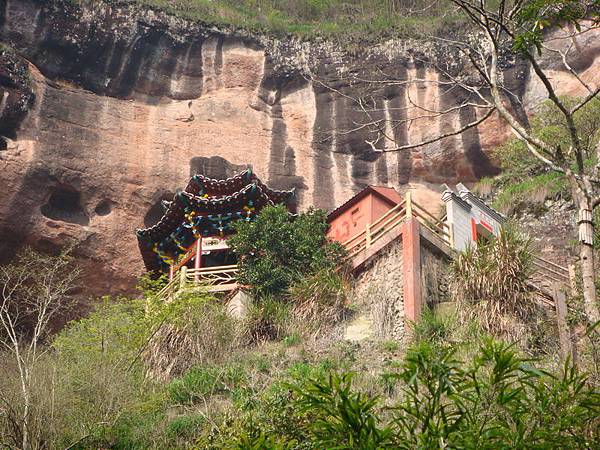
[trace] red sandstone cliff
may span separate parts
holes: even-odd
[[[375,154],[366,143],[368,131],[348,132],[361,117],[345,97],[306,80],[306,70],[325,77],[350,68],[376,66],[399,78],[438,79],[442,75],[415,62],[416,54],[435,53],[416,42],[388,41],[354,56],[346,54],[325,43],[318,44],[248,35],[189,22],[129,6],[99,6],[81,9],[64,0],[0,0],[0,40],[9,44],[18,56],[0,60],[0,133],[3,137],[0,149],[0,256],[7,261],[25,242],[43,249],[55,249],[71,241],[86,274],[85,294],[94,295],[129,291],[143,266],[135,243],[134,228],[150,225],[160,217],[160,200],[168,198],[197,171],[213,177],[227,177],[250,163],[259,176],[275,188],[297,188],[300,206],[334,207],[368,184],[418,188],[424,200],[438,197],[430,188],[442,182],[471,181],[496,172],[488,156],[490,150],[506,138],[506,129],[492,119],[476,130],[403,154]],[[462,93],[442,94],[436,85],[424,84],[407,89],[397,85],[381,94],[380,116],[402,120],[409,96],[432,106],[452,107],[464,98]],[[417,141],[450,126],[471,121],[474,113],[468,110],[450,120],[422,120],[395,131],[397,144]],[[525,109],[541,101],[540,86],[530,78],[527,66],[514,62],[505,74]],[[597,73],[600,44],[596,35],[587,35],[581,40],[578,60],[590,77]],[[574,93],[569,75],[556,70],[555,79],[562,92]],[[357,88],[340,83],[335,87],[346,94]]]

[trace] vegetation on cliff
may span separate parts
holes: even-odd
[[[482,179],[478,187],[479,192],[487,196],[494,191],[493,206],[507,214],[514,215],[526,210],[537,212],[543,211],[545,200],[570,199],[570,189],[564,174],[548,167],[529,152],[525,143],[517,138],[512,138],[494,151],[494,156],[503,171],[498,177]],[[564,148],[568,148],[569,133],[564,121],[553,104],[547,102],[539,106],[530,120],[530,127],[534,136],[553,142]],[[587,150],[584,163],[586,167],[594,167],[597,160],[595,149],[600,142],[600,99],[594,99],[577,111],[574,117],[577,127],[582,130],[581,137]],[[582,99],[572,98],[563,98],[566,104],[573,104]],[[575,162],[571,166],[575,170]]]
[[[331,37],[339,35],[357,34],[364,38],[370,39],[373,34],[418,36],[423,33],[434,34],[442,30],[455,27],[464,22],[449,3],[423,0],[217,0],[124,0],[129,3],[142,5],[161,10],[187,19],[198,20],[219,25],[231,25],[237,28],[276,33],[288,33],[307,37],[324,36]]]

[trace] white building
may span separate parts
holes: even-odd
[[[498,234],[502,225],[506,221],[505,217],[487,205],[462,184],[460,183],[456,185],[456,191],[447,186],[442,196],[442,200],[446,203],[447,221],[451,237],[451,242],[454,249],[461,251],[474,243],[479,239]]]

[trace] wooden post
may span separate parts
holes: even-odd
[[[410,217],[402,224],[403,285],[403,289],[405,318],[413,322],[417,321],[421,315],[422,293],[420,245],[420,225],[417,219]]]
[[[406,192],[405,196],[405,200],[406,216],[408,219],[412,218],[413,213],[412,210],[412,195],[410,189]]]
[[[180,269],[179,274],[180,275],[179,282],[179,289],[182,290],[185,288],[187,281],[187,266],[183,265]]]
[[[365,228],[366,242],[366,248],[369,248],[371,245],[371,224],[369,223],[367,223]]]
[[[195,260],[195,264],[194,269],[195,267],[194,278],[194,284],[198,284],[200,276],[199,271],[201,267],[202,249],[202,237],[200,236],[198,240],[196,242],[196,246],[195,253],[196,251]]]
[[[564,362],[568,356],[574,357],[570,330],[567,321],[567,313],[566,296],[564,292],[561,288],[561,283],[553,283],[553,294],[555,305],[558,329],[559,333],[560,349],[561,360]]]
[[[174,274],[173,269],[173,265],[170,265],[169,268],[169,281],[172,281],[173,279]]]

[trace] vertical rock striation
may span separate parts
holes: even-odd
[[[129,291],[142,268],[133,232],[136,227],[151,225],[160,215],[160,203],[185,184],[191,174],[200,172],[215,177],[225,177],[249,165],[274,188],[295,188],[301,209],[313,205],[330,210],[368,184],[385,184],[401,188],[420,185],[426,195],[433,183],[469,181],[497,172],[487,153],[506,137],[506,130],[496,123],[424,147],[399,153],[375,153],[368,143],[377,137],[368,127],[360,127],[366,117],[349,98],[364,95],[374,98],[370,119],[382,122],[389,138],[377,145],[389,148],[418,141],[448,128],[473,121],[476,111],[466,111],[449,119],[427,118],[410,121],[415,113],[412,100],[438,107],[458,106],[466,94],[455,91],[446,92],[428,81],[407,87],[401,84],[378,88],[344,81],[343,73],[367,73],[375,67],[398,80],[412,79],[436,80],[443,76],[420,62],[423,50],[418,42],[391,41],[353,55],[336,50],[330,42],[309,43],[258,35],[191,22],[130,4],[89,2],[91,6],[78,6],[68,0],[0,0],[0,40],[15,50],[9,54],[0,49],[0,137],[0,184],[0,256],[7,261],[23,243],[51,250],[73,241],[86,274],[87,295]],[[511,73],[519,97],[534,96],[527,86],[527,69],[516,63]],[[595,70],[596,52],[582,52],[592,59],[589,70]],[[334,80],[331,90],[307,74],[319,80]]]

